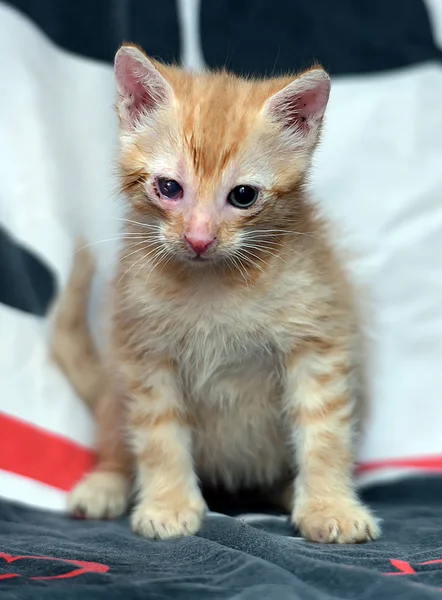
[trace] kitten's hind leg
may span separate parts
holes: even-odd
[[[93,519],[110,518],[115,518],[125,513],[128,507],[132,489],[131,472],[131,460],[125,443],[123,431],[124,422],[123,405],[121,399],[111,393],[106,393],[100,399],[97,409],[98,441],[98,460],[95,469],[83,478],[70,494],[68,498],[68,509],[70,514],[77,517]]]

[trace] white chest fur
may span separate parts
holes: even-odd
[[[245,303],[236,295],[206,294],[204,298],[196,294],[178,297],[165,303],[155,295],[145,304],[143,335],[151,347],[173,359],[177,366],[180,386],[194,425],[194,456],[197,470],[202,479],[222,483],[233,490],[241,485],[270,484],[284,475],[291,466],[291,455],[282,415],[282,394],[284,385],[283,348],[291,345],[294,339],[291,328],[280,325],[276,302],[264,302],[258,297]]]

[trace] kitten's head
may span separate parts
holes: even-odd
[[[301,189],[318,139],[330,89],[330,79],[321,67],[317,66],[295,77],[283,77],[264,80],[247,80],[224,72],[195,74],[151,60],[138,48],[126,44],[116,54],[115,67],[118,96],[117,106],[120,122],[122,188],[128,197],[131,220],[139,222],[138,233],[146,232],[146,239],[167,257],[191,265],[255,262],[264,253],[274,251],[283,232],[302,229],[303,210]]]

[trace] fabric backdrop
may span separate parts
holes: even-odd
[[[297,2],[293,0],[227,0],[220,2],[189,0],[158,2],[151,0],[75,0],[14,0],[0,5],[0,495],[41,506],[62,509],[67,492],[92,462],[93,424],[89,413],[48,358],[47,339],[51,304],[69,272],[76,234],[83,233],[96,253],[100,265],[91,310],[91,323],[98,339],[97,303],[111,267],[120,208],[113,175],[117,128],[114,112],[113,54],[123,40],[136,42],[157,58],[182,62],[190,68],[226,66],[236,72],[262,75],[307,67],[317,59],[332,73],[333,86],[322,145],[316,157],[312,185],[316,198],[336,224],[339,243],[357,253],[350,267],[371,307],[369,356],[371,410],[369,427],[360,449],[360,483],[406,475],[414,471],[442,471],[442,3],[438,0],[349,0]]]

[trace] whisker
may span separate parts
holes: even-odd
[[[126,249],[127,248],[132,247],[143,242],[154,243],[158,243],[158,239],[154,236],[150,237],[146,236],[143,236],[141,240],[142,241],[135,242],[137,241],[130,240],[130,242],[125,244]],[[137,239],[139,238],[134,238]]]
[[[236,254],[230,257],[237,270],[240,272],[245,282],[247,287],[248,287],[247,273],[244,270],[244,268],[238,255]]]
[[[153,233],[153,232],[150,231],[146,232],[128,232],[124,231],[126,232],[122,232],[119,235],[127,237],[131,237],[142,236],[152,235]],[[156,232],[155,232],[156,235],[158,233]]]
[[[240,257],[246,262],[254,267],[258,268],[261,272],[264,272],[263,268],[254,261],[253,258],[243,254],[241,254]],[[265,264],[268,266],[266,262]]]
[[[136,274],[135,277],[137,277],[140,272],[144,266],[145,267],[151,265],[151,267],[149,270],[148,275],[161,263],[163,256],[167,255],[167,251],[164,247],[162,248],[157,249],[157,251],[151,259],[145,263],[141,265]]]
[[[132,264],[123,274],[119,279],[117,283],[117,285],[119,284],[122,279],[126,276],[133,267],[141,261],[146,259],[150,254],[156,250],[158,249],[156,248],[154,248],[154,249],[145,254],[139,259],[133,263]]]
[[[158,231],[161,230],[161,226],[159,224],[145,223],[125,218],[119,217],[112,217],[113,219],[129,223],[138,225],[143,227],[146,228],[158,230]]]
[[[89,243],[82,246],[75,251],[78,252],[84,249],[98,244],[115,241],[119,241],[127,239],[129,240],[136,239],[146,239],[146,234],[134,234],[134,236],[138,236],[140,237],[135,237],[131,236],[126,238],[127,234],[123,234],[116,237],[109,238],[92,242]]]
[[[269,236],[274,237],[278,237],[282,234],[288,235],[292,235],[310,237],[314,239],[316,238],[315,233],[317,232],[301,232],[291,231],[280,229],[257,229],[255,230],[245,231],[244,234],[245,237],[258,237],[262,236],[265,237]]]
[[[258,244],[242,243],[240,248],[245,248],[258,251],[258,252],[263,251],[263,252],[270,253],[276,255],[275,251],[278,247],[278,244],[274,244],[260,243]]]
[[[157,262],[153,268],[158,268],[161,264],[160,274],[164,268],[164,267],[171,259],[173,255],[173,254],[169,252],[165,247],[162,253],[159,257]]]
[[[277,242],[267,241],[257,241],[253,240],[254,243],[247,243],[250,241],[242,242],[241,245],[243,247],[248,247],[253,248],[258,250],[262,248],[269,247],[272,249],[276,249],[280,246]]]
[[[262,259],[262,258],[246,249],[242,248],[241,247],[241,251],[246,254],[246,255],[251,256],[262,262],[262,263],[268,267],[270,266],[269,263]],[[247,259],[247,257],[243,257],[246,259]],[[259,265],[254,265],[257,266]]]
[[[233,276],[234,272],[233,269],[231,265],[232,260],[231,262],[230,256],[226,262],[226,266],[227,265],[229,269]]]
[[[133,247],[135,245],[140,245],[144,243],[146,244],[144,247],[138,248],[126,255],[121,257],[119,260],[120,262],[126,259],[136,253],[147,249],[148,247],[149,242],[145,242],[144,241],[140,242],[136,243],[138,244],[134,244],[130,245]]]
[[[151,265],[151,267],[149,271],[149,273],[160,263],[163,257],[164,256],[168,254],[169,252],[167,248],[161,245],[160,245],[155,248],[155,252],[152,253],[153,255],[151,259],[147,262],[145,266]],[[137,272],[138,275],[138,273],[141,269]]]
[[[284,250],[285,251],[276,253],[272,247],[268,248],[266,243],[261,244],[258,246],[245,243],[246,244],[242,244],[242,247],[247,248],[253,249],[257,251],[260,251],[270,256],[277,258],[281,258],[282,254],[287,256],[291,253],[295,254],[301,257],[304,256],[300,252],[292,248]]]
[[[242,245],[243,244],[266,245],[275,247],[282,246],[281,240],[264,238],[257,237],[253,237],[255,238],[243,238],[241,241]]]
[[[168,262],[170,262],[174,254],[168,251],[167,254],[166,260],[163,263],[160,273],[161,273]]]

